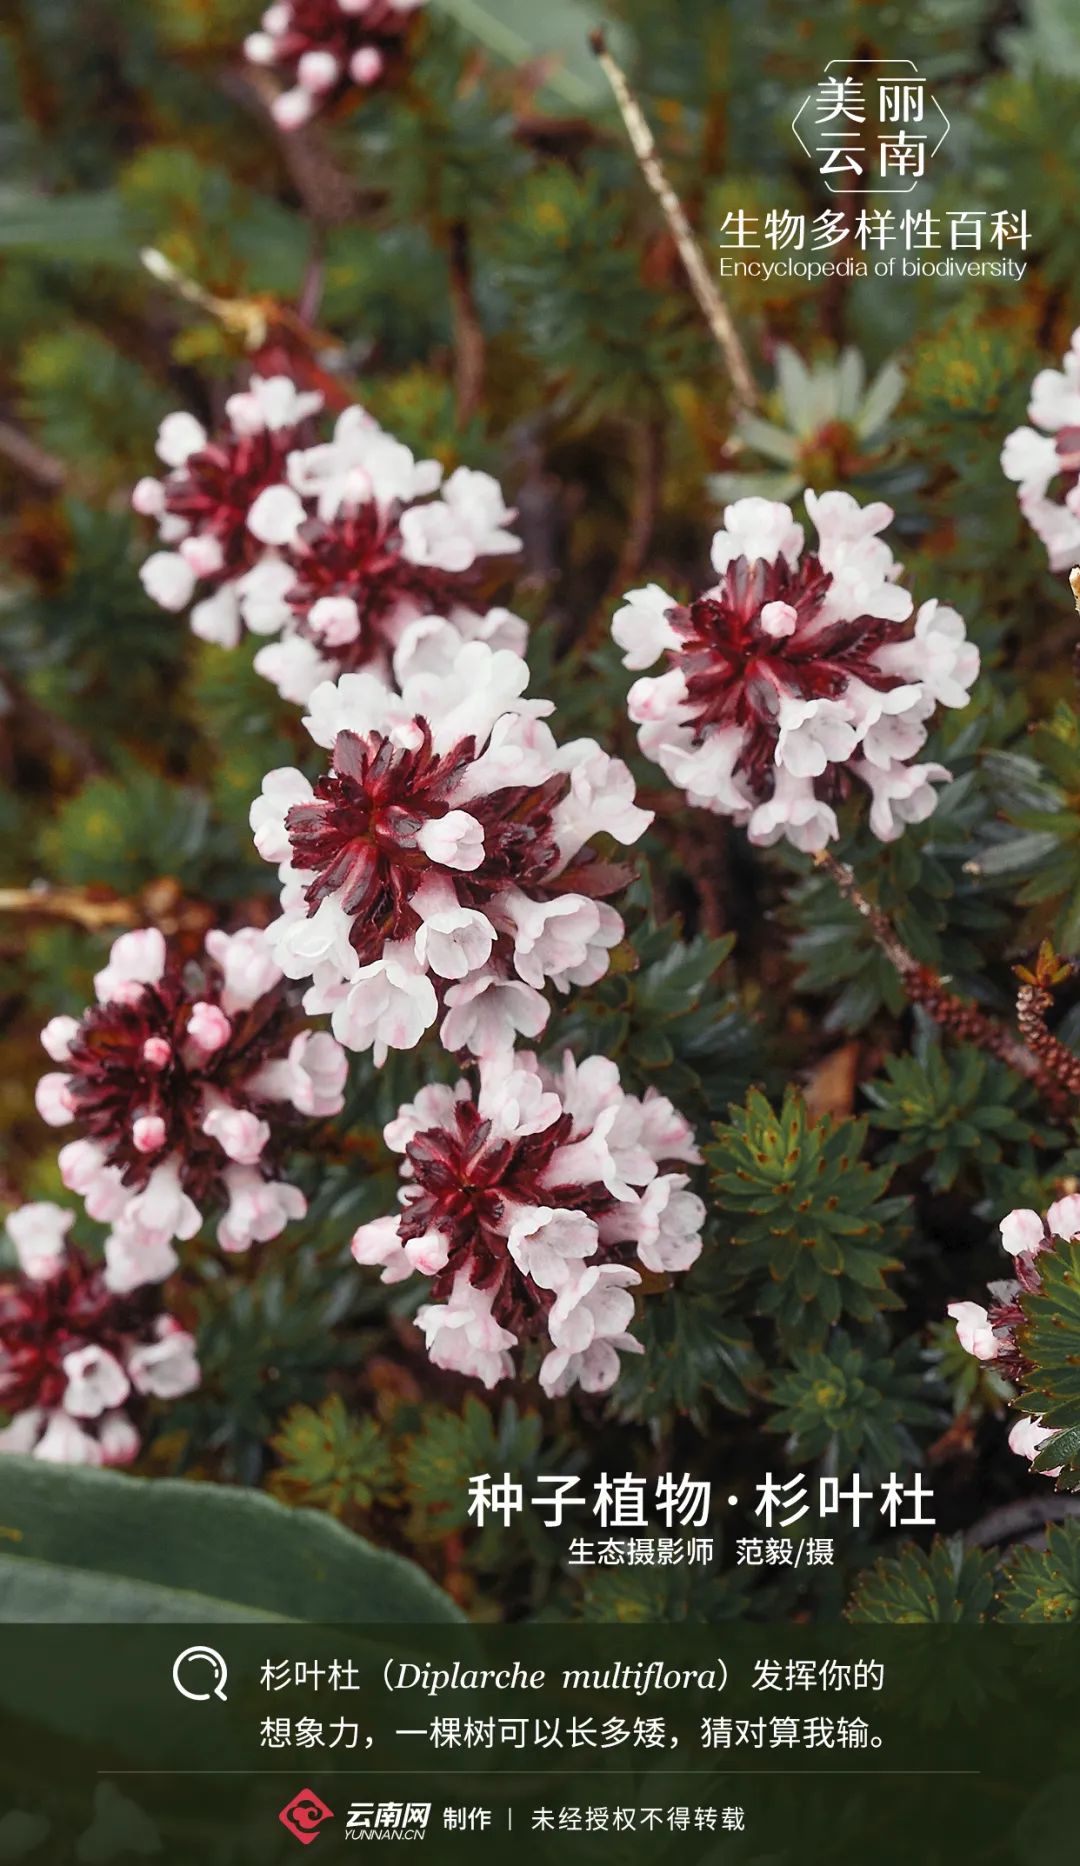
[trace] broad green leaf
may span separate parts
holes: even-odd
[[[11,1456],[0,1464],[0,1623],[35,1621],[200,1621],[218,1623],[264,1618],[342,1623],[453,1622],[461,1618],[455,1606],[419,1568],[362,1540],[320,1513],[289,1509],[258,1492],[164,1479],[147,1481],[100,1471],[54,1466]]]

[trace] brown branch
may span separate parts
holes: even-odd
[[[135,903],[124,899],[95,899],[75,888],[0,888],[0,914],[10,914],[23,917],[39,917],[72,922],[91,932],[115,926],[134,926],[142,917]]]
[[[661,207],[700,308],[723,357],[738,403],[744,410],[756,407],[760,394],[731,314],[714,280],[679,199],[666,174],[649,124],[624,72],[607,47],[603,32],[598,30],[590,36],[590,45],[610,84],[631,145],[644,179]]]
[[[449,279],[454,331],[456,412],[459,427],[465,427],[477,410],[482,400],[486,357],[486,342],[473,291],[470,238],[467,224],[457,220],[450,228],[449,245]]]
[[[1080,1099],[1080,1059],[1047,1029],[1045,1017],[1053,1002],[1052,993],[1033,984],[1022,984],[1017,994],[1017,1024],[1028,1049],[1039,1061],[1045,1072],[1065,1090],[1074,1102]]]
[[[228,69],[218,79],[221,90],[261,117],[274,134],[284,164],[307,216],[319,226],[341,225],[357,217],[361,194],[355,182],[335,161],[322,126],[316,119],[288,132],[278,128],[269,107],[279,87],[270,73],[253,68],[246,70]]]
[[[633,485],[626,536],[614,581],[620,596],[641,574],[647,561],[661,503],[664,456],[664,425],[656,418],[633,423],[631,434]]]
[[[902,941],[885,913],[868,900],[858,885],[853,871],[826,850],[814,855],[814,865],[828,873],[845,899],[849,901],[864,919],[875,941],[897,972],[909,1001],[922,1007],[935,1022],[958,1039],[995,1056],[1031,1082],[1054,1115],[1068,1113],[1076,1095],[1066,1092],[1060,1079],[1050,1071],[1037,1053],[1004,1025],[976,1005],[950,991],[937,973],[917,960]]]

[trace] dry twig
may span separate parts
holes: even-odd
[[[693,290],[711,332],[723,356],[738,403],[746,410],[757,406],[759,392],[731,314],[713,278],[680,201],[667,176],[646,117],[632,91],[624,71],[609,50],[603,32],[598,30],[590,36],[590,45],[609,82],[641,172],[662,209]]]

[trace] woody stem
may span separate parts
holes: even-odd
[[[745,409],[756,407],[760,395],[744,350],[728,308],[714,280],[679,199],[666,174],[650,126],[622,68],[608,49],[603,32],[598,30],[590,36],[591,47],[610,84],[633,151],[646,182],[661,207],[700,308],[725,361],[738,404]]]
[[[1031,1042],[1022,1018],[1020,1027],[1026,1042],[978,1006],[950,991],[937,973],[917,960],[904,944],[886,914],[864,895],[851,869],[825,850],[814,855],[814,865],[828,873],[845,899],[851,903],[866,922],[875,941],[895,969],[911,1002],[922,1006],[940,1028],[999,1059],[1030,1081],[1055,1115],[1066,1112],[1072,1099],[1080,1092],[1080,1059],[1070,1058],[1077,1075],[1075,1085],[1051,1064],[1040,1048]],[[1048,1046],[1057,1042],[1046,1033]]]

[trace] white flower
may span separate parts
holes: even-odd
[[[41,1032],[41,1044],[51,1059],[57,1062],[64,1062],[68,1060],[72,1042],[79,1032],[79,1022],[73,1017],[64,1015],[52,1017]]]
[[[666,1273],[680,1273],[689,1269],[701,1253],[702,1245],[701,1231],[705,1221],[706,1209],[702,1199],[686,1189],[689,1183],[685,1174],[665,1174],[657,1177],[646,1187],[635,1213],[638,1221],[637,1239],[639,1260],[651,1271]]]
[[[293,1039],[286,1058],[273,1060],[262,1067],[249,1081],[248,1090],[254,1096],[291,1102],[301,1113],[317,1118],[325,1118],[337,1114],[344,1104],[344,1087],[347,1074],[347,1058],[339,1044],[325,1032],[303,1031]]]
[[[211,1108],[205,1115],[201,1124],[203,1132],[218,1144],[229,1159],[241,1165],[249,1166],[257,1163],[265,1149],[271,1134],[269,1124],[248,1110],[222,1105]]]
[[[452,886],[432,876],[413,897],[413,907],[422,919],[413,945],[419,966],[445,979],[460,980],[480,970],[489,958],[496,936],[496,930],[486,916],[475,910],[461,907]]]
[[[227,581],[213,595],[201,601],[192,608],[190,622],[192,632],[199,638],[228,650],[238,646],[242,634],[241,613],[235,586]]]
[[[200,1384],[201,1376],[194,1337],[173,1323],[171,1318],[160,1318],[158,1325],[158,1341],[132,1350],[127,1359],[127,1371],[133,1386],[138,1393],[165,1400],[179,1398],[194,1390]]]
[[[517,1345],[512,1332],[498,1324],[492,1314],[490,1293],[473,1287],[466,1278],[459,1276],[454,1283],[449,1302],[444,1305],[424,1305],[415,1318],[425,1337],[430,1357],[435,1366],[473,1376],[490,1389],[513,1371],[509,1349]]]
[[[75,1109],[70,1090],[71,1079],[66,1073],[48,1072],[39,1079],[35,1089],[35,1104],[42,1119],[50,1126],[59,1127],[70,1125],[75,1118]]]
[[[977,646],[967,640],[963,619],[955,609],[931,599],[920,606],[916,616],[912,639],[884,647],[878,655],[879,665],[912,681],[922,681],[929,696],[938,704],[953,708],[963,708],[968,703],[969,692],[980,672],[980,658]]]
[[[131,1195],[119,1168],[108,1164],[104,1148],[92,1140],[82,1139],[71,1142],[59,1151],[58,1160],[63,1185],[83,1198],[88,1216],[104,1222],[114,1222],[126,1209]]]
[[[553,818],[563,864],[569,864],[582,846],[596,834],[607,833],[625,847],[636,842],[653,821],[653,814],[636,806],[634,779],[626,764],[602,751],[592,740],[573,741],[558,754],[558,765],[570,775],[570,789],[555,807]]]
[[[906,765],[894,763],[883,769],[863,761],[857,761],[852,768],[868,784],[873,798],[870,816],[871,829],[884,842],[895,840],[907,825],[926,820],[936,807],[937,797],[932,784],[951,780],[952,774],[941,764]]]
[[[124,1369],[111,1353],[97,1345],[90,1345],[64,1355],[61,1363],[67,1382],[63,1398],[64,1409],[75,1418],[91,1419],[122,1404],[130,1392],[130,1382]]]
[[[533,1038],[543,1030],[548,1018],[548,1005],[543,995],[519,979],[502,979],[490,973],[478,973],[451,987],[445,994],[447,1014],[440,1028],[442,1045],[451,1052],[467,1050],[479,1058],[494,1055],[512,1046],[517,1036]]]
[[[255,1242],[266,1242],[276,1238],[291,1220],[304,1217],[307,1207],[306,1201],[299,1189],[282,1182],[264,1180],[253,1167],[236,1165],[227,1169],[224,1176],[229,1198],[228,1211],[219,1224],[217,1234],[222,1249],[232,1252],[244,1252]]]
[[[417,836],[417,844],[432,863],[470,873],[480,866],[484,857],[484,835],[482,825],[466,811],[452,810],[443,816],[432,819],[422,827]]]
[[[66,1237],[74,1220],[74,1213],[47,1201],[27,1203],[9,1214],[4,1222],[23,1272],[31,1281],[49,1281],[58,1273],[66,1253]]]
[[[117,1294],[126,1294],[138,1288],[167,1280],[179,1266],[179,1259],[170,1242],[147,1243],[115,1231],[105,1241],[104,1248],[106,1264],[105,1283],[107,1288]]]
[[[989,1361],[996,1358],[1000,1344],[990,1324],[988,1313],[984,1307],[971,1301],[950,1303],[947,1313],[954,1319],[958,1339],[962,1348],[967,1352],[980,1360]]]
[[[540,1372],[541,1383],[548,1394],[562,1394],[575,1382],[588,1392],[606,1392],[616,1381],[619,1369],[618,1352],[642,1352],[641,1345],[626,1332],[634,1313],[634,1300],[628,1291],[641,1280],[633,1269],[618,1265],[587,1266],[560,1291],[549,1315],[549,1331],[554,1350],[546,1356]]]
[[[1072,1193],[1052,1203],[1046,1214],[1046,1222],[1052,1236],[1068,1241],[1080,1236],[1080,1194]]]
[[[665,670],[634,682],[627,699],[642,750],[692,802],[747,828],[751,842],[767,846],[784,837],[803,852],[818,853],[841,832],[834,805],[849,794],[848,772],[871,788],[871,828],[888,841],[935,809],[937,766],[912,767],[919,775],[901,778],[901,767],[921,750],[935,706],[965,706],[980,662],[958,613],[930,599],[911,624],[912,598],[899,581],[901,571],[881,533],[894,514],[884,502],[862,507],[846,492],[806,492],[806,505],[820,535],[816,554],[803,551],[803,531],[786,505],[754,497],[729,506],[711,553],[719,581],[686,606],[676,606],[655,586],[633,592],[612,626],[628,666],[637,669],[663,657]]]
[[[1014,1256],[1024,1253],[1036,1253],[1044,1248],[1046,1240],[1043,1220],[1038,1213],[1029,1209],[1018,1209],[1007,1214],[1000,1223],[999,1229],[1003,1248]],[[1076,1230],[1080,1230],[1080,1210],[1078,1210]],[[1080,1209],[1080,1198],[1075,1202]]]
[[[678,638],[669,618],[676,606],[672,598],[658,585],[650,584],[642,588],[628,591],[622,607],[617,610],[612,623],[613,638],[624,653],[624,663],[629,669],[638,670],[652,665],[664,651],[678,647]]]
[[[163,935],[157,928],[146,928],[123,934],[112,945],[108,966],[94,976],[94,987],[99,1002],[105,1003],[120,996],[125,987],[155,984],[161,979],[166,966],[166,943]]]
[[[817,853],[839,834],[839,828],[834,810],[816,796],[810,779],[800,779],[781,769],[777,775],[772,796],[754,810],[749,820],[748,836],[751,843],[767,847],[784,836],[797,848],[807,853]]]
[[[290,542],[304,521],[305,511],[302,502],[290,487],[280,485],[267,488],[259,494],[249,510],[247,520],[248,529],[261,543],[272,546],[281,546]]]
[[[252,1006],[261,997],[276,986],[282,975],[273,957],[266,934],[261,928],[245,927],[230,935],[215,928],[206,934],[205,950],[223,971],[222,1007],[231,1016]]]
[[[512,1217],[507,1237],[507,1249],[523,1273],[543,1289],[558,1291],[573,1277],[582,1259],[594,1255],[598,1240],[598,1227],[583,1212],[542,1207],[518,1207]]]
[[[140,580],[148,596],[161,607],[175,613],[186,607],[191,600],[197,584],[196,573],[178,552],[162,551],[153,554],[145,560],[140,569]]]
[[[335,1036],[349,1048],[357,1051],[373,1048],[376,1065],[381,1066],[389,1049],[412,1049],[437,1017],[438,1003],[432,983],[419,967],[411,950],[403,945],[387,945],[382,959],[360,969],[340,1004],[334,1008],[332,1022]]]
[[[414,1266],[400,1240],[398,1214],[381,1217],[359,1227],[352,1238],[351,1249],[354,1258],[361,1266],[382,1268],[382,1283],[391,1284],[404,1280],[412,1274]]]
[[[779,732],[774,761],[799,779],[821,776],[830,763],[844,763],[850,756],[856,742],[856,732],[839,703],[826,700],[801,701],[785,697],[781,702],[779,714]]]
[[[1008,1444],[1012,1451],[1030,1462],[1038,1455],[1043,1446],[1057,1435],[1054,1429],[1043,1426],[1040,1416],[1025,1416],[1016,1421],[1008,1435]],[[1061,1466],[1043,1473],[1046,1477],[1055,1478],[1060,1474]]]
[[[793,520],[790,510],[786,505],[757,497],[749,497],[730,504],[724,511],[724,527],[714,535],[710,553],[713,567],[720,575],[733,559],[743,556],[750,560],[774,561],[780,554],[792,563],[802,550],[804,535],[802,527]]]

